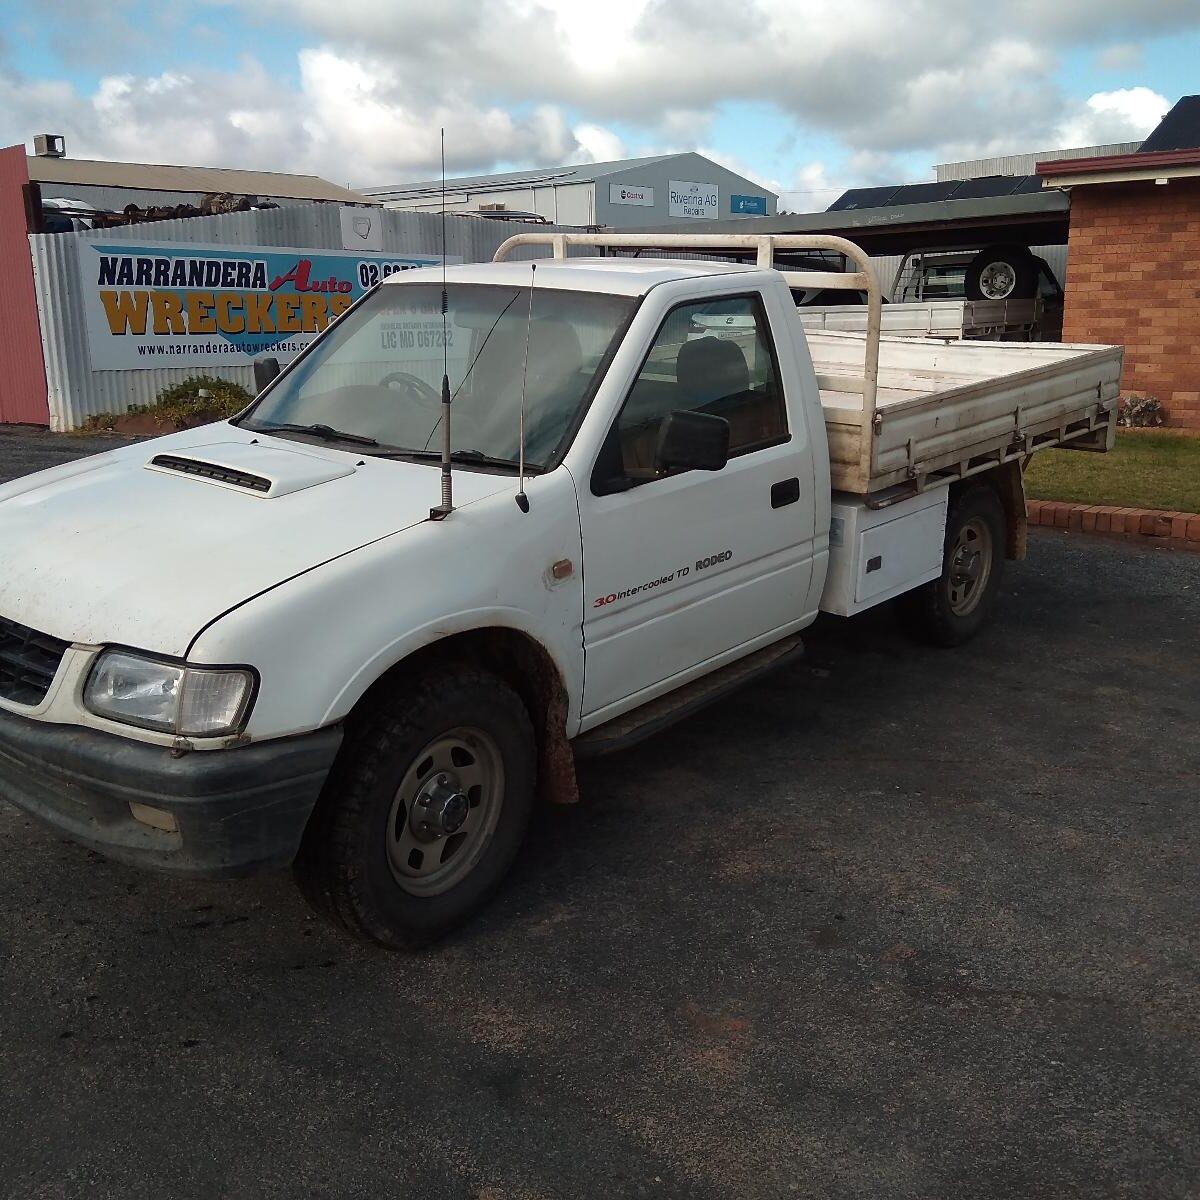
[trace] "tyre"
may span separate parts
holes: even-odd
[[[958,493],[951,501],[947,521],[941,577],[898,598],[898,613],[910,633],[927,643],[944,647],[959,646],[975,636],[992,615],[1003,574],[1007,525],[1004,511],[996,491],[985,485],[976,485]]]
[[[1026,247],[998,245],[983,250],[969,263],[965,274],[964,287],[967,300],[1029,299],[1037,292],[1038,269],[1035,260]]]
[[[294,869],[299,887],[312,906],[355,936],[394,949],[413,949],[437,939],[468,920],[498,887],[514,862],[531,817],[536,779],[536,743],[529,716],[516,692],[492,674],[465,664],[445,663],[428,668],[348,723],[346,739],[322,797],[308,825]]]

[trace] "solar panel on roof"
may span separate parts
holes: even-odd
[[[954,194],[952,198],[956,200],[1011,195],[1024,177],[994,175],[963,180]]]
[[[959,181],[935,181],[906,185],[900,188],[890,201],[890,205],[905,204],[912,204],[941,201],[950,198],[959,185]]]
[[[1200,96],[1187,96],[1179,100],[1139,148],[1138,153],[1200,148]]]
[[[878,187],[850,189],[835,201],[827,211],[840,211],[881,207],[886,206],[893,194],[899,190],[898,184]]]
[[[827,211],[846,211],[956,200],[997,197],[1033,193],[1041,190],[1041,179],[1037,176],[995,175],[964,180],[955,180],[869,188],[853,189],[843,194]]]

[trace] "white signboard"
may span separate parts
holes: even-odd
[[[440,256],[346,251],[174,243],[134,244],[126,241],[81,243],[79,262],[91,362],[94,371],[249,364],[263,353],[288,361],[301,351],[321,330],[384,277],[418,267],[440,265]]]
[[[634,205],[652,207],[654,203],[654,189],[650,187],[640,187],[629,185],[609,184],[609,199],[612,204]]]
[[[669,215],[675,217],[714,219],[719,218],[719,187],[715,184],[671,180],[669,184]]]
[[[340,218],[343,248],[353,251],[383,251],[383,222],[382,209],[377,208],[342,206],[340,210]]]

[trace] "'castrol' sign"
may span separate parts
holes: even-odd
[[[673,217],[716,219],[720,216],[719,209],[719,187],[715,184],[680,181],[669,181],[669,215]]]
[[[654,189],[650,187],[637,186],[625,184],[609,184],[609,199],[611,204],[635,205],[639,206],[654,207]]]

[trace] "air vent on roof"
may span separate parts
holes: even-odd
[[[38,134],[34,136],[34,156],[60,158],[65,156],[65,139],[63,135],[57,134]]]
[[[255,474],[194,459],[167,454],[159,454],[152,459],[150,465],[174,472],[203,478],[211,481],[260,493],[268,493],[272,485],[271,480]]]

